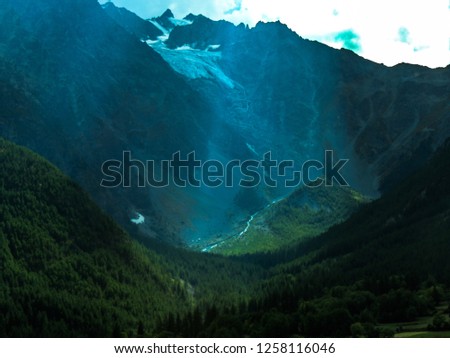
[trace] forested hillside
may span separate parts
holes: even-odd
[[[210,337],[231,336],[390,336],[402,330],[403,322],[413,321],[421,316],[430,316],[428,330],[449,329],[448,312],[437,307],[448,304],[450,235],[450,173],[448,166],[450,155],[450,141],[428,166],[381,199],[365,205],[347,221],[330,229],[327,233],[275,252],[227,258],[186,251],[138,236],[147,248],[131,239],[110,219],[101,212],[81,189],[49,163],[26,149],[1,140],[0,213],[1,264],[0,279],[1,336],[206,336]],[[385,328],[391,322],[394,328]]]
[[[0,272],[0,337],[40,336],[49,337],[74,336],[101,337],[118,336],[155,335],[156,324],[170,315],[188,312],[194,307],[204,307],[211,302],[231,305],[249,295],[251,283],[262,276],[261,269],[227,260],[157,245],[158,254],[133,240],[96,206],[80,188],[48,162],[26,149],[0,139]]]

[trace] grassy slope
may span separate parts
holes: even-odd
[[[243,235],[226,241],[216,247],[212,252],[228,255],[237,255],[273,251],[285,246],[291,245],[321,234],[332,226],[345,220],[363,203],[368,200],[354,190],[343,187],[321,187],[315,188],[303,188],[299,189],[286,198],[256,215],[248,231]]]

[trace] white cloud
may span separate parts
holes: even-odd
[[[400,62],[416,63],[432,67],[445,66],[450,63],[450,19],[449,0],[414,1],[408,0],[240,0],[115,0],[116,5],[126,7],[144,17],[152,17],[161,14],[166,8],[170,8],[176,16],[183,17],[191,12],[197,14],[201,13],[215,20],[225,19],[236,24],[242,22],[253,26],[259,21],[273,21],[280,20],[304,38],[319,40],[337,48],[342,47],[342,42],[332,40],[334,34],[351,29],[359,36],[361,47],[360,56],[388,65],[394,65]],[[399,31],[402,27],[409,31],[408,42],[399,42]]]

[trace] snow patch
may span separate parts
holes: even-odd
[[[137,218],[131,219],[131,222],[137,225],[143,224],[145,221],[145,219],[143,215],[139,213],[135,213],[137,214]]]
[[[215,44],[217,45],[210,45],[204,50],[207,51],[213,51],[217,50],[222,46],[219,44]]]
[[[190,25],[194,22],[185,19],[181,19],[169,18],[170,21],[176,26],[185,26]]]
[[[235,84],[222,70],[218,62],[221,58],[221,52],[217,51],[220,47],[220,44],[214,44],[210,45],[204,50],[194,49],[188,45],[184,45],[175,49],[168,48],[165,43],[169,37],[171,31],[165,28],[154,19],[147,20],[164,33],[155,41],[146,41],[146,43],[162,56],[165,61],[177,72],[183,75],[189,79],[197,79],[201,78],[214,79],[220,82],[230,88],[234,88]],[[194,22],[184,19],[168,18],[176,26],[184,26],[192,24]]]
[[[151,19],[147,20],[151,23],[156,27],[162,32],[163,32],[164,35],[168,35],[169,33],[169,31],[158,23],[157,21],[153,20],[149,20]]]
[[[195,51],[195,49],[187,45],[183,45],[183,46],[178,47],[174,50],[177,51],[181,51],[190,50]]]
[[[167,35],[158,36],[158,42],[164,42],[168,40],[169,36],[169,34],[165,34]]]

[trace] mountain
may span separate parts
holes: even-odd
[[[158,24],[167,32],[171,30],[176,26],[175,19],[175,18],[171,10],[167,9],[162,15],[151,20]]]
[[[219,46],[221,54],[218,65],[234,84],[233,88],[221,89],[222,95],[211,86],[204,90],[206,80],[197,85],[216,107],[227,108],[224,115],[242,129],[243,134],[255,147],[258,152],[282,147],[288,157],[319,157],[323,148],[333,149],[341,157],[350,158],[347,175],[353,186],[368,193],[372,190],[385,191],[422,165],[450,134],[449,122],[449,92],[450,67],[432,70],[425,67],[403,64],[391,68],[368,61],[347,50],[336,50],[312,41],[304,40],[282,23],[258,23],[254,29],[248,29],[243,25],[235,26],[224,21],[213,21],[202,16],[191,16],[192,25],[175,27],[165,45],[173,49],[188,46],[198,50],[206,50],[210,45]]]
[[[448,321],[438,307],[442,307],[449,286],[448,267],[450,202],[449,181],[450,140],[427,166],[381,199],[366,205],[348,220],[322,235],[285,250],[263,255],[248,255],[238,259],[217,257],[156,245],[151,252],[132,240],[90,200],[86,193],[48,162],[24,148],[0,139],[0,160],[4,169],[0,174],[0,237],[1,337],[130,336],[206,336],[210,337],[251,336],[260,337],[315,336],[345,336],[352,335],[381,336],[394,334],[385,324],[403,331],[416,316],[431,315],[429,322],[444,322],[443,327],[429,323],[429,329],[442,329]],[[291,200],[300,199],[303,195],[294,195]]]
[[[230,237],[242,231],[250,217],[272,202],[288,196],[299,187],[288,188],[283,184],[268,189],[261,183],[244,201],[239,186],[212,188],[206,186],[181,188],[173,183],[164,188],[139,187],[137,182],[146,176],[141,169],[130,187],[103,188],[102,164],[111,159],[123,161],[123,152],[130,151],[132,158],[144,162],[154,160],[157,165],[179,151],[183,156],[195,150],[196,158],[203,160],[213,159],[225,164],[231,161],[261,160],[264,154],[270,152],[275,160],[295,160],[297,166],[310,159],[323,160],[325,148],[333,150],[335,158],[350,159],[342,173],[353,188],[364,195],[373,196],[386,191],[422,165],[450,133],[449,122],[449,68],[433,70],[418,66],[400,65],[390,68],[364,60],[348,50],[336,50],[315,42],[304,40],[281,23],[260,23],[253,28],[192,15],[176,20],[170,10],[152,20],[143,20],[110,4],[102,7],[94,0],[77,0],[56,5],[50,0],[5,0],[0,6],[1,31],[0,90],[0,134],[13,142],[26,146],[47,158],[88,191],[99,205],[127,230],[145,235],[149,241],[158,240],[180,245],[204,247],[217,237]]]
[[[170,11],[147,21],[113,5],[100,6],[96,0],[3,0],[0,4],[0,136],[0,215],[0,336],[11,337],[189,337],[384,337],[419,329],[425,335],[448,335],[450,291],[449,263],[450,201],[450,154],[449,67],[434,69],[404,64],[390,68],[363,59],[350,51],[338,50],[302,38],[281,23],[260,23],[253,28],[191,15],[177,20]],[[299,185],[264,185],[271,173],[259,171],[261,182],[248,189],[243,185],[185,187],[172,183],[162,188],[137,185],[151,172],[143,163],[161,164],[180,152],[184,158],[190,153],[217,166],[240,161],[254,164],[268,153],[273,160],[296,160],[290,174],[308,160],[325,161],[327,149],[334,150],[334,159],[349,159],[342,173],[353,189],[341,187],[306,188]],[[104,162],[118,160],[117,171],[135,165],[130,186],[102,187]],[[229,179],[240,180],[247,172],[236,174],[232,165]],[[381,195],[379,199],[367,203],[365,197]],[[318,170],[314,178],[330,176]],[[206,252],[192,252],[175,244]],[[126,165],[125,152],[134,160]],[[152,174],[161,175],[163,166]],[[273,177],[283,179],[280,171]]]
[[[209,105],[213,112],[209,142],[209,157],[218,158],[224,162],[237,158],[257,158],[270,151],[276,159],[322,159],[324,149],[332,149],[337,157],[350,159],[344,170],[346,178],[354,188],[366,195],[375,196],[387,191],[421,166],[450,133],[448,100],[450,69],[432,69],[403,64],[390,68],[365,60],[346,50],[339,51],[312,41],[304,40],[281,23],[261,23],[251,29],[243,25],[236,26],[225,21],[213,21],[201,15],[190,15],[176,23],[172,13],[166,12],[159,23],[167,34],[164,38],[148,44],[177,72],[184,76],[190,85]],[[292,192],[279,187],[271,193],[262,193],[263,203],[247,216],[233,204],[240,194],[237,190],[215,191],[225,208],[214,206],[214,218],[201,213],[210,211],[211,200],[201,198],[205,193],[196,193],[197,209],[192,208],[191,224],[194,228],[193,233],[183,235],[195,244],[199,240],[205,244],[217,237],[233,236],[233,225],[228,225],[219,219],[231,211],[235,213],[234,223],[243,222],[266,205]],[[216,232],[208,230],[208,226],[216,228]],[[205,219],[210,223],[205,230]]]
[[[166,241],[180,242],[175,222],[166,223],[152,203],[151,192],[135,187],[106,189],[99,186],[103,176],[101,170],[104,161],[121,158],[123,151],[131,151],[133,157],[143,161],[168,158],[178,150],[188,152],[195,148],[201,153],[208,127],[209,110],[179,75],[152,49],[114,22],[95,0],[66,1],[59,4],[49,0],[9,1],[0,4],[1,30],[1,109],[0,113],[1,135],[15,142],[26,146],[47,158],[86,189],[101,206],[127,229],[134,225],[130,221],[138,212],[147,217],[147,223],[140,228],[151,237],[163,236]],[[169,202],[162,194],[158,194],[161,201]]]
[[[315,253],[308,258],[297,256],[290,265],[295,270],[298,262],[305,259],[312,263],[324,260],[338,260],[338,265],[345,263],[341,268],[354,275],[371,277],[370,272],[386,272],[390,274],[396,273],[424,279],[429,275],[442,282],[449,282],[450,262],[444,257],[449,248],[450,216],[450,172],[448,165],[450,158],[450,138],[443,145],[426,165],[386,195],[361,209],[347,221],[330,229],[327,233],[307,243],[308,253]],[[299,251],[306,247],[298,246]]]

